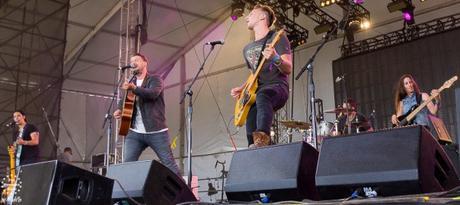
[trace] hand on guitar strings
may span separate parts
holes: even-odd
[[[432,95],[430,96],[437,96],[434,98],[436,102],[436,104],[440,102],[441,98],[441,94],[440,96],[438,89],[432,89],[430,94]]]
[[[136,87],[137,86],[133,83],[124,82],[121,87],[121,89],[128,90],[134,90]]]
[[[118,110],[114,111],[113,115],[115,119],[120,119],[121,117],[121,110],[120,109],[116,109]]]
[[[265,58],[271,61],[271,60],[276,57],[274,56],[279,56],[275,49],[270,45],[268,45],[264,50],[262,53]]]
[[[234,98],[239,98],[240,95],[244,87],[245,86],[239,86],[241,87],[236,87],[231,90],[231,96]]]
[[[395,115],[397,114],[393,114],[391,118],[392,124],[395,125],[399,125],[399,121],[397,116]]]

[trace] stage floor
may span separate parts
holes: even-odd
[[[343,199],[330,200],[316,201],[309,200],[297,201],[287,201],[273,202],[269,204],[287,204],[318,205],[325,205],[348,204],[352,205],[357,204],[460,204],[460,186],[449,191],[443,192],[439,192],[423,194],[407,195],[395,196],[387,197],[365,198]],[[182,203],[185,204],[249,204],[263,204],[257,200],[252,202],[236,202],[214,203],[197,202],[193,203]]]

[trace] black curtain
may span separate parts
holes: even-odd
[[[429,94],[432,89],[441,87],[444,82],[453,76],[460,74],[460,29],[437,34],[410,42],[379,50],[373,52],[351,57],[338,59],[333,62],[333,80],[340,76],[345,75],[345,79],[334,84],[334,88],[336,105],[340,105],[346,97],[351,97],[357,101],[359,111],[368,116],[375,110],[376,127],[380,129],[383,128],[391,127],[391,115],[395,112],[393,100],[395,88],[399,79],[403,74],[407,73],[413,76],[420,87],[421,91]],[[441,93],[442,97],[442,103],[438,115],[444,122],[454,141],[458,132],[456,129],[456,106],[454,89],[460,85],[457,81],[450,89],[446,89]]]

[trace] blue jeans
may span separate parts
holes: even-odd
[[[274,112],[279,109],[283,107],[287,101],[288,97],[288,87],[280,84],[274,84],[272,85],[267,85],[257,90],[256,95],[256,102],[252,106],[249,111],[246,123],[246,129],[248,144],[248,146],[254,143],[252,133],[255,131],[260,131],[264,132],[268,135],[270,135],[270,129],[272,124]]]
[[[170,148],[170,139],[168,131],[152,134],[143,134],[134,132],[130,130],[127,135],[125,140],[124,157],[124,162],[137,161],[142,152],[147,148],[147,146],[151,147],[157,155],[162,163],[172,171],[181,177],[179,169],[174,159],[173,154]]]

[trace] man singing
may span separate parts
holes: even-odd
[[[121,87],[123,90],[132,91],[136,96],[135,104],[132,119],[131,127],[125,139],[124,162],[137,161],[142,152],[149,146],[154,150],[162,163],[175,173],[180,176],[180,173],[170,148],[170,138],[168,133],[168,129],[166,125],[164,96],[164,92],[163,82],[160,76],[149,74],[147,71],[148,62],[146,57],[141,54],[136,54],[130,58],[131,65],[136,65],[136,74],[132,82],[124,82]],[[121,118],[121,109],[124,103],[119,103],[119,108],[114,112],[114,116],[117,120]]]

